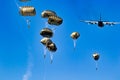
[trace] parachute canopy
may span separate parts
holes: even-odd
[[[47,46],[47,47],[49,51],[55,52],[57,49],[56,45],[54,44],[56,43],[52,43]]]
[[[45,10],[41,13],[41,17],[44,18],[49,18],[51,16],[57,16],[55,12],[50,10]]]
[[[36,11],[34,7],[30,6],[23,6],[21,7],[20,8],[20,14],[23,16],[35,16],[36,15]]]
[[[72,37],[70,38],[77,39],[78,39],[80,35],[78,32],[73,32],[70,36]]]
[[[92,55],[94,59],[95,60],[97,61],[99,59],[100,55],[97,53],[95,53]]]
[[[43,38],[40,42],[47,47],[49,51],[55,52],[57,49],[56,44],[55,46],[55,42],[54,44],[50,38],[45,38],[47,37]]]
[[[50,16],[48,19],[48,23],[51,25],[57,25],[57,26],[62,24],[63,21],[62,18],[61,18],[57,16]]]
[[[43,28],[40,33],[41,36],[51,38],[53,35],[53,31],[51,29],[47,28]]]
[[[27,2],[32,0],[18,0],[21,2]]]
[[[47,46],[52,43],[52,40],[49,38],[45,38],[47,37],[43,38],[40,42],[44,45]]]

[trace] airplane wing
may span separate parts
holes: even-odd
[[[85,22],[89,24],[98,24],[98,21],[86,20],[82,20],[79,22]]]
[[[110,26],[118,24],[120,24],[120,22],[102,22],[106,25],[109,25]]]

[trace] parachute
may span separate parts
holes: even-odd
[[[98,61],[100,56],[98,53],[94,53],[92,56],[95,61]],[[96,63],[96,71],[98,69],[97,62]]]
[[[49,44],[52,44],[52,40],[50,38],[44,37],[43,40],[42,38],[40,42],[45,46],[44,49],[44,59],[46,56],[46,49]]]
[[[78,39],[80,35],[78,32],[74,32],[70,35],[72,39]]]
[[[23,6],[21,7],[20,8],[20,14],[23,16],[35,16],[36,15],[36,11],[34,7],[30,6]]]
[[[55,44],[56,43],[52,43],[47,46],[47,47],[50,52],[51,50],[50,55],[50,60],[52,64],[53,61],[53,53],[51,52],[56,52],[57,48]]]
[[[52,43],[52,40],[49,38],[45,38],[47,37],[43,38],[40,42],[44,45],[47,46]]]
[[[17,0],[14,0],[19,10],[19,14],[22,16],[24,16],[24,20],[25,19],[29,29],[30,27],[30,22],[31,24],[30,16],[35,16],[36,15],[36,11],[35,7],[31,6],[28,6],[27,2],[28,3],[32,0],[19,0],[20,3],[21,1],[23,5],[25,2],[26,6],[19,6],[17,2],[15,1]]]
[[[49,28],[43,28],[40,33],[41,36],[51,38],[53,35],[53,33],[51,29]]]
[[[45,10],[41,13],[41,17],[44,18],[49,18],[51,16],[57,16],[55,12],[51,10]]]
[[[93,56],[94,60],[98,61],[97,60],[99,59],[100,55],[98,53],[94,53]]]
[[[23,16],[35,16],[36,15],[36,11],[34,7],[32,6],[23,6],[18,8],[20,9],[19,13]],[[30,24],[31,20],[27,19],[26,20],[28,27],[29,28],[30,28]]]
[[[49,51],[55,52],[57,49],[56,45],[54,44],[56,43],[52,43],[47,46],[47,47]]]
[[[76,46],[76,42],[77,40],[80,36],[81,35],[77,32],[72,32],[74,33],[70,33],[72,34],[70,35],[73,40],[74,46],[74,50]]]
[[[61,18],[57,16],[50,16],[48,19],[48,23],[51,25],[56,25],[57,26],[61,25],[63,21],[62,18]]]
[[[56,52],[57,48],[55,44],[55,42],[54,44],[50,38],[45,38],[47,37],[43,38],[40,42],[50,51],[50,55],[51,63],[53,62],[53,53],[51,52]],[[46,56],[46,49],[44,53],[44,59]]]

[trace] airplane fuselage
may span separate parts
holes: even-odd
[[[98,21],[98,26],[100,27],[104,27],[104,25],[103,21]]]

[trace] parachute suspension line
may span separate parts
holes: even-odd
[[[98,70],[98,63],[99,62],[95,61],[96,65],[96,70]]]
[[[100,22],[102,19],[101,13],[100,12]]]
[[[31,21],[28,16],[26,19],[24,16],[23,18],[26,23],[28,28],[30,28],[30,25]]]
[[[77,40],[73,40],[74,48],[75,51],[76,45]]]
[[[48,25],[48,22],[45,22],[45,26],[47,29]]]
[[[18,4],[16,0],[14,0],[15,3],[18,9],[22,8],[18,5]]]
[[[43,49],[44,47],[44,60],[46,57],[47,49],[44,45]]]
[[[53,27],[52,30],[54,32],[54,34],[57,28],[55,27]]]
[[[54,53],[50,52],[50,61],[52,65],[53,59],[53,54]]]
[[[28,26],[29,29],[30,27],[31,20],[27,19],[26,18],[26,22]]]

